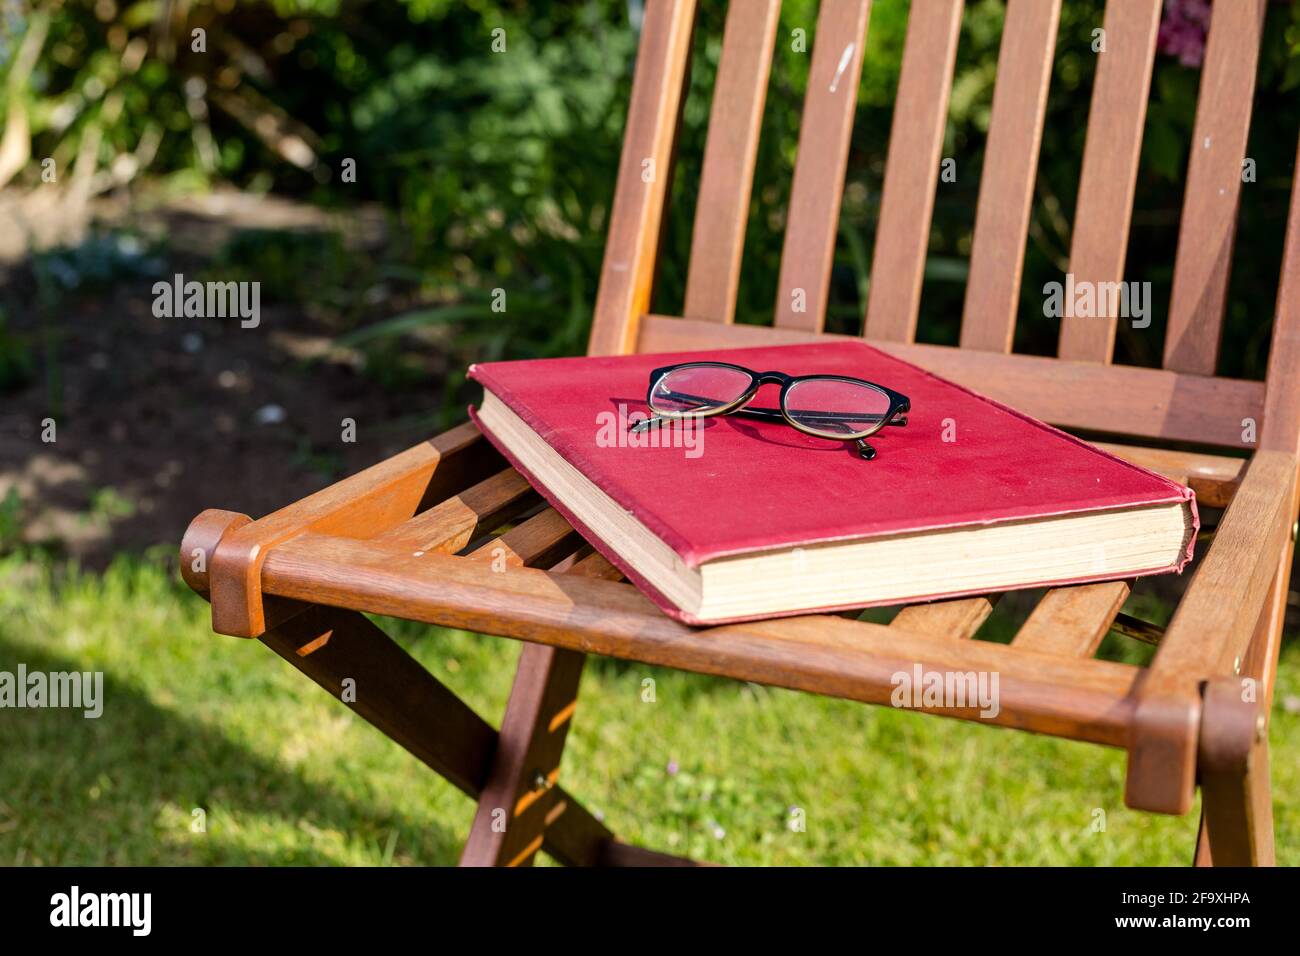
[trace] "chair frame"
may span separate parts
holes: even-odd
[[[1256,382],[1214,376],[1265,0],[1214,5],[1177,255],[1163,369],[1112,364],[1116,319],[1063,319],[1058,358],[1013,354],[1011,344],[1060,0],[1008,0],[959,348],[913,341],[963,0],[929,0],[911,5],[863,334],[889,352],[1065,428],[1124,433],[1131,440],[1252,450],[1250,458],[1122,443],[1104,448],[1191,485],[1202,505],[1227,508],[1148,667],[1095,659],[1130,590],[1123,581],[1051,589],[1008,645],[972,640],[996,596],[904,607],[888,626],[823,614],[697,630],[666,618],[538,497],[467,423],[259,520],[228,511],[206,510],[188,528],[180,551],[183,578],[211,603],[215,632],[258,639],[336,697],[354,680],[351,708],[478,802],[462,864],[529,864],[541,848],[566,864],[670,864],[691,862],[623,844],[557,782],[586,654],[600,654],[884,705],[897,672],[998,672],[1002,709],[988,720],[975,708],[924,708],[927,712],[1126,749],[1129,807],[1184,815],[1203,791],[1197,864],[1250,865],[1274,862],[1267,730],[1294,543],[1300,439],[1300,387],[1287,379],[1300,367],[1300,189],[1293,189],[1267,380]],[[652,315],[651,293],[695,21],[695,0],[657,0],[646,7],[589,353],[618,354],[806,341],[821,336],[842,191],[823,184],[844,182],[870,0],[826,0],[818,13],[773,326],[732,323],[767,77],[777,32],[779,0],[730,4],[703,162],[683,317]],[[1122,279],[1161,0],[1107,0],[1107,46],[1094,85],[1070,261],[1075,276],[1103,283]],[[501,728],[496,731],[364,616],[366,611],[525,641]]]

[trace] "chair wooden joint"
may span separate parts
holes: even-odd
[[[1219,678],[1206,684],[1204,692],[1205,717],[1199,742],[1200,783],[1205,807],[1204,830],[1197,863],[1229,866],[1274,865],[1271,796],[1268,775],[1267,704],[1255,694],[1259,687],[1249,678]]]

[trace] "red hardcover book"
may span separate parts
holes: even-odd
[[[470,377],[484,387],[484,403],[469,411],[485,435],[565,518],[669,615],[696,625],[1180,571],[1191,556],[1198,520],[1191,490],[864,343],[839,342],[685,353],[494,362],[471,366]],[[631,432],[627,424],[645,415],[649,372],[679,362],[712,360],[799,375],[830,374],[866,378],[910,398],[907,427],[884,428],[869,440],[879,453],[870,461],[859,458],[852,444],[803,434],[783,421],[728,415]],[[763,385],[751,405],[776,407],[777,386]]]

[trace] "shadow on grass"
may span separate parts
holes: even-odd
[[[372,848],[378,860],[392,841],[404,861],[442,866],[456,862],[460,841],[430,815],[416,819],[371,807],[332,788],[309,781],[225,738],[221,733],[154,703],[128,684],[105,673],[102,717],[87,720],[79,709],[7,709],[0,712],[0,864],[111,865],[335,865],[361,847]],[[75,660],[14,643],[0,633],[0,669],[14,672],[21,661],[29,671],[81,671]],[[284,839],[285,823],[297,829],[338,833],[338,854],[302,846],[303,839]],[[207,832],[191,833],[192,809],[205,809]],[[412,758],[410,773],[430,772]]]

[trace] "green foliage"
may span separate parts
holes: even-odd
[[[268,229],[246,229],[235,232],[217,251],[204,271],[204,280],[260,282],[262,302],[283,302],[300,304],[311,301],[326,287],[342,280],[349,270],[350,260],[341,237],[336,232]]]
[[[31,346],[25,337],[9,330],[6,326],[6,315],[0,308],[0,394],[16,391],[26,385],[34,372],[35,362]]]
[[[73,297],[101,292],[119,281],[159,277],[165,268],[157,245],[127,230],[96,230],[77,244],[33,252],[29,260],[36,287],[36,308],[41,355],[41,374],[46,392],[47,410],[56,417],[63,409],[63,379],[61,353],[63,334],[60,311]],[[5,344],[0,333],[0,354]],[[24,365],[30,372],[30,362]]]
[[[23,528],[23,504],[16,487],[11,486],[0,500],[0,556],[17,548],[20,542]]]
[[[75,292],[82,293],[103,290],[118,282],[132,279],[157,277],[165,270],[158,246],[129,231],[112,230],[94,233],[75,245],[58,247],[33,253],[31,260],[32,269],[42,296],[52,302],[66,294]]]

